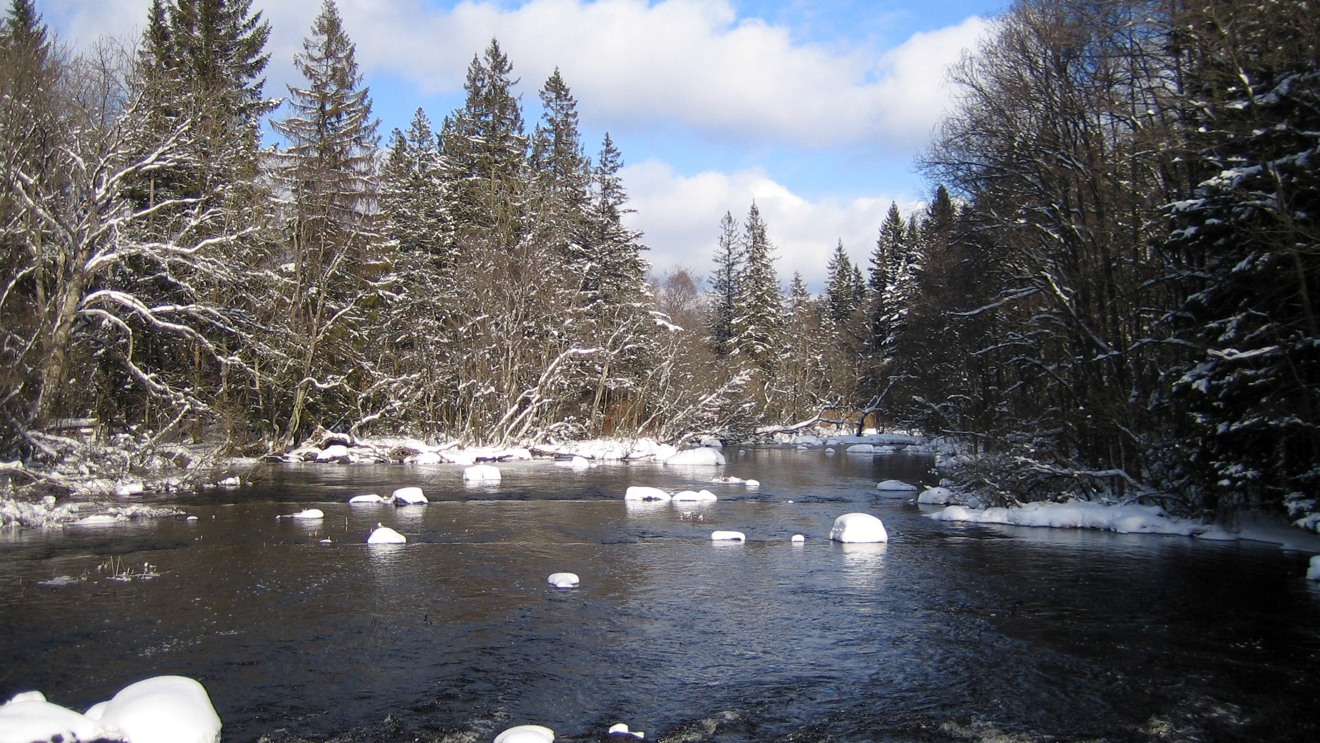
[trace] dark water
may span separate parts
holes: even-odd
[[[1320,591],[1303,579],[1307,557],[1264,545],[1204,543],[1192,539],[948,524],[929,520],[909,501],[879,497],[873,483],[882,479],[930,480],[926,460],[909,456],[856,457],[767,449],[732,455],[723,473],[761,480],[760,491],[706,483],[716,471],[615,464],[577,472],[542,463],[505,464],[499,486],[467,487],[457,467],[307,465],[266,468],[258,485],[179,501],[197,520],[44,532],[0,532],[0,699],[30,688],[65,706],[84,707],[147,675],[184,674],[203,681],[224,723],[225,740],[487,740],[513,724],[546,724],[567,741],[598,741],[619,720],[661,741],[875,741],[1050,740],[1320,741]],[[889,545],[838,545],[825,538],[835,516],[860,509],[882,517],[891,536]],[[708,487],[722,498],[711,506],[628,507],[621,495],[630,484],[669,488]],[[346,505],[349,495],[422,485],[432,505],[406,508]],[[409,536],[404,547],[368,547],[363,540],[378,521]],[[558,592],[544,578],[559,570],[579,573],[581,589]],[[322,522],[276,521],[276,515],[314,506],[326,511]],[[98,565],[114,568],[160,573],[150,580],[110,581]],[[745,531],[744,545],[711,543],[715,528]],[[81,579],[60,588],[40,584],[57,575]]]

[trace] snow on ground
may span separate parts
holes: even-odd
[[[129,685],[108,701],[96,704],[84,714],[48,702],[40,692],[26,692],[15,696],[0,707],[0,743],[25,743],[48,740],[113,740],[128,743],[218,743],[222,724],[203,686],[193,679],[177,676],[158,676]]]

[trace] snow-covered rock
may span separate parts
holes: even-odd
[[[664,460],[664,465],[679,466],[719,466],[724,465],[726,461],[724,455],[718,450],[708,447],[700,447],[676,453]]]
[[[553,743],[555,736],[553,729],[537,725],[520,725],[505,730],[495,737],[493,743]]]
[[[674,494],[671,499],[675,502],[713,502],[719,499],[716,495],[707,490],[695,491],[687,490]]]
[[[279,518],[285,518],[297,520],[319,520],[324,518],[324,513],[321,509],[312,508],[299,511],[292,514],[283,515]]]
[[[579,587],[580,581],[578,574],[568,572],[556,572],[547,577],[547,582],[552,586],[563,589],[575,588]]]
[[[645,740],[645,733],[641,731],[632,731],[626,723],[621,722],[613,725],[609,728],[607,733],[609,737],[626,738],[631,738],[637,740]]]
[[[1313,581],[1320,581],[1320,555],[1317,555],[1310,558],[1307,575],[1307,579]]]
[[[49,702],[38,692],[27,692],[18,695],[0,707],[0,743],[28,743],[60,739],[68,741],[92,740],[100,736],[100,724],[82,714]]]
[[[145,490],[145,486],[143,482],[139,481],[122,482],[115,488],[115,496],[125,497],[142,494]]]
[[[227,478],[222,479],[216,483],[216,486],[223,488],[238,488],[241,484],[241,479],[237,476],[232,476]]]
[[[434,465],[443,463],[446,461],[439,452],[433,451],[424,451],[406,458],[407,463],[418,465]]]
[[[700,441],[700,446],[718,449],[723,449],[723,442],[717,438],[707,438]]]
[[[348,501],[350,505],[378,505],[384,503],[389,502],[389,499],[376,494],[363,494],[352,496]]]
[[[367,540],[367,544],[403,544],[407,542],[406,537],[395,530],[378,523],[376,527],[369,536]]]
[[[824,440],[819,437],[812,435],[800,435],[791,440],[791,443],[797,446],[809,447],[822,445]]]
[[[568,459],[555,461],[555,465],[564,468],[576,470],[583,470],[591,468],[591,461],[584,457],[575,455]]]
[[[903,481],[890,479],[879,482],[876,486],[877,490],[888,494],[901,495],[916,493],[919,489],[917,486]]]
[[[499,482],[501,479],[501,472],[497,467],[486,464],[478,464],[465,468],[462,479],[466,482],[484,482],[488,483]]]
[[[721,530],[711,532],[711,541],[718,541],[745,542],[746,538],[744,533],[739,531]]]
[[[954,495],[950,489],[943,487],[932,487],[921,492],[918,496],[917,501],[919,504],[932,505],[947,505],[952,502]]]
[[[805,543],[806,539],[804,535],[800,534],[794,534],[791,539],[791,542],[798,544]]]
[[[348,446],[341,444],[333,444],[323,449],[316,455],[315,459],[318,463],[339,462],[347,462],[351,461],[351,453]]]
[[[50,703],[38,692],[27,692],[16,696],[0,707],[0,743],[31,743],[35,741],[63,740],[68,741],[115,740],[127,743],[219,743],[222,724],[203,686],[193,679],[177,676],[160,676],[141,681],[124,688],[110,700],[96,704],[84,714]]]
[[[672,496],[667,492],[658,488],[646,486],[631,486],[626,489],[624,497],[625,501],[656,501],[667,502],[672,500]]]
[[[869,455],[874,454],[874,446],[870,444],[851,444],[845,450],[845,454],[862,455]]]
[[[887,532],[881,520],[873,515],[864,513],[850,513],[839,516],[834,522],[830,535],[830,540],[845,543],[884,543],[888,541]]]
[[[126,520],[115,515],[106,513],[108,514],[97,514],[87,516],[72,522],[71,526],[91,527],[112,525],[120,523]]]
[[[161,676],[141,681],[124,688],[110,700],[88,710],[88,718],[98,719],[108,738],[116,733],[131,743],[219,743],[221,722],[204,687],[194,679],[178,676]]]
[[[420,487],[405,487],[394,490],[391,499],[396,505],[404,506],[411,505],[423,505],[429,502]]]

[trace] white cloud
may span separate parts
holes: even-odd
[[[728,210],[741,225],[753,200],[757,205],[776,250],[776,268],[785,288],[796,270],[815,292],[823,288],[827,263],[840,238],[851,259],[865,270],[881,224],[891,203],[896,200],[905,214],[919,205],[915,202],[890,196],[841,199],[808,200],[756,169],[733,173],[705,172],[685,177],[657,159],[625,167],[622,174],[636,212],[629,217],[630,226],[645,232],[644,242],[652,248],[648,257],[659,275],[679,266],[691,269],[704,276],[709,273],[719,233],[719,221]]]

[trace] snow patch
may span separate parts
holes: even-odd
[[[580,584],[580,580],[577,574],[569,572],[556,572],[547,577],[547,582],[556,588],[565,589],[577,588]]]
[[[159,676],[134,683],[120,691],[110,700],[93,705],[85,715],[48,702],[40,692],[27,692],[17,695],[0,707],[0,743],[22,743],[59,739],[72,741],[101,739],[120,740],[130,743],[219,743],[222,724],[203,686],[193,679],[179,676]]]
[[[555,736],[553,729],[537,725],[520,725],[505,730],[495,737],[493,743],[553,743]]]
[[[367,540],[367,544],[405,544],[407,540],[406,537],[395,530],[378,523],[376,528],[372,531]]]
[[[952,503],[954,498],[954,494],[950,489],[943,487],[933,487],[922,491],[918,496],[917,503],[927,505],[948,505]]]
[[[725,457],[720,451],[709,447],[700,447],[679,452],[664,460],[664,465],[675,466],[721,466],[725,464]]]
[[[712,531],[710,539],[714,541],[745,542],[746,538],[745,534],[740,531],[722,530]]]
[[[956,505],[947,507],[928,516],[935,520],[977,523],[988,523],[1019,526],[1105,530],[1125,534],[1133,533],[1196,536],[1206,535],[1212,539],[1223,539],[1227,533],[1198,522],[1167,517],[1160,507],[1131,504],[1125,505],[1112,505],[1083,501],[1073,501],[1061,503],[1038,502],[1012,508],[997,507],[982,509],[972,509]]]

